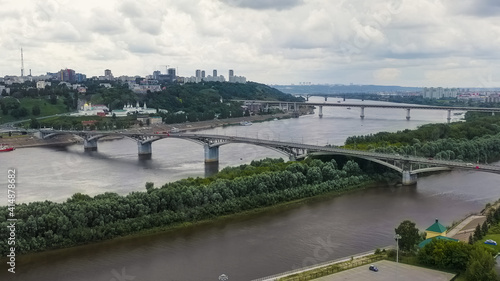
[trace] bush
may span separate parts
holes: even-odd
[[[388,258],[392,259],[395,258],[396,258],[397,254],[396,250],[392,249],[391,249],[387,251],[387,254]]]

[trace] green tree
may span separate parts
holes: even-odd
[[[400,235],[402,239],[399,239],[399,246],[402,251],[404,251],[408,252],[413,250],[420,239],[419,232],[418,228],[416,228],[416,224],[413,222],[409,220],[405,220],[395,229],[395,233]]]
[[[151,193],[154,189],[154,183],[152,182],[146,182],[145,186],[148,193]]]
[[[481,227],[479,223],[476,227],[475,231],[474,232],[474,240],[477,241],[481,240],[483,237]]]
[[[483,237],[487,234],[488,230],[488,226],[487,221],[484,221],[481,228],[482,235]]]
[[[468,244],[473,245],[475,241],[474,242],[474,238],[472,234],[469,235]]]
[[[476,246],[471,252],[467,268],[465,272],[465,276],[468,281],[491,281],[498,280],[498,277],[496,273],[493,269],[495,262],[491,254],[486,251],[483,247]]]
[[[36,129],[40,127],[40,124],[36,118],[31,118],[30,123],[30,128]]]
[[[39,114],[40,116],[41,111],[39,105],[34,105],[32,108],[32,115],[38,116]]]

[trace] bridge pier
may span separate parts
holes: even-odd
[[[319,106],[319,118],[322,118],[323,116],[323,111],[322,113],[323,106]]]
[[[448,110],[447,117],[447,123],[451,123],[451,110]]]
[[[218,163],[219,161],[219,146],[217,146],[211,147],[207,144],[204,145],[205,163]]]
[[[410,116],[410,108],[405,109],[407,110],[406,120],[409,121],[411,117]]]
[[[409,170],[403,170],[402,175],[402,185],[407,185],[405,186],[411,185],[415,185],[417,182],[417,174],[411,174]]]
[[[326,95],[324,98],[325,102],[326,102],[328,97]]]
[[[152,143],[150,142],[145,142],[137,141],[138,147],[138,155],[142,157],[146,156],[151,156],[152,154]]]
[[[361,107],[361,111],[360,118],[363,119],[364,119],[365,116],[364,111],[365,107]]]
[[[84,150],[87,151],[97,151],[97,139],[93,139],[87,140],[89,139],[84,139]]]

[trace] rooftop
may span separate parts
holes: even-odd
[[[438,233],[442,233],[446,231],[447,230],[445,226],[444,226],[438,222],[438,219],[436,219],[434,224],[427,228],[426,231],[430,231]]]

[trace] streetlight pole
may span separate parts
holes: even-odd
[[[398,256],[399,248],[399,242],[398,242],[401,237],[399,234],[397,234],[393,237],[396,239],[397,245],[397,255],[396,260],[397,264],[399,261],[397,260],[399,260]]]

